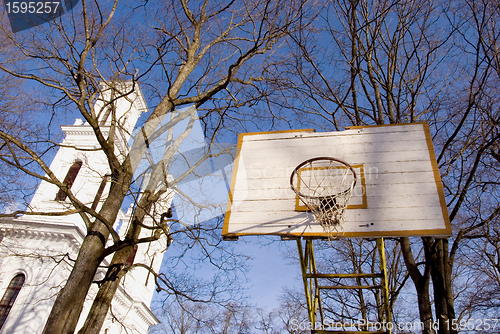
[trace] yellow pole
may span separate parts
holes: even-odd
[[[315,276],[310,278],[311,290],[314,286],[314,292],[312,289],[311,292],[314,296],[313,310],[314,316],[315,321],[317,317],[317,311],[319,307],[320,318],[321,320],[321,329],[324,329],[324,316],[321,301],[320,291],[318,282],[316,265],[314,253],[313,243],[312,239],[307,240],[309,245],[311,265],[309,272]],[[314,321],[314,329],[316,329],[316,324]]]
[[[305,255],[304,257],[302,245],[300,237],[297,239],[297,243],[299,255],[299,259],[301,267],[303,281],[305,292],[308,311],[309,320],[313,325],[315,322],[315,315],[313,309],[310,291],[307,278],[307,259],[304,258],[307,257],[307,240],[306,243]]]
[[[379,252],[380,262],[380,266],[382,277],[382,294],[384,305],[385,315],[386,319],[384,319],[386,322],[388,324],[392,322],[392,316],[390,308],[389,299],[389,291],[388,282],[387,269],[385,251],[385,244],[383,238],[377,238],[377,247]],[[388,329],[390,334],[390,329]],[[391,324],[387,326],[391,326]]]

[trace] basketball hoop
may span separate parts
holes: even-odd
[[[320,223],[327,234],[330,240],[343,233],[343,224],[345,220],[345,212],[357,180],[356,172],[351,165],[339,159],[328,157],[318,157],[304,161],[295,168],[290,177],[290,184],[292,189],[309,210],[312,212],[316,222]]]

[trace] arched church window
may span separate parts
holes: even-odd
[[[136,243],[133,247],[133,250],[127,259],[126,262],[127,265],[130,266],[134,263],[134,260],[138,249],[138,245]]]
[[[63,183],[67,185],[68,189],[70,189],[74,182],[80,170],[82,165],[82,161],[76,161],[70,168],[63,182]],[[61,201],[62,201],[66,200],[67,196],[67,195],[61,188],[56,195],[56,200]]]
[[[111,176],[111,174],[106,174],[103,178],[99,188],[97,192],[91,207],[94,210],[96,210],[98,204],[101,198],[107,183],[109,180]]]
[[[112,111],[112,106],[108,106],[105,111],[103,116],[100,121],[100,124],[98,125],[102,126],[106,125],[106,123]]]
[[[0,302],[0,329],[2,328],[13,305],[24,283],[25,279],[25,274],[17,274],[11,281]]]

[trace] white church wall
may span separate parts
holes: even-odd
[[[73,235],[54,231],[50,231],[28,223],[19,224],[5,224],[0,229],[4,237],[0,246],[0,255],[2,262],[0,276],[0,292],[3,293],[14,276],[22,272],[25,276],[25,282],[10,312],[6,323],[0,332],[4,334],[11,333],[41,333],[56,295],[70,272],[70,258],[75,258],[79,245]]]

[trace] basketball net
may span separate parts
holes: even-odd
[[[346,209],[356,183],[356,174],[353,168],[346,162],[333,158],[322,157],[308,160],[300,164],[293,172],[290,180],[292,188],[299,198],[314,216],[314,220],[322,226],[325,233],[331,241],[343,235]]]

